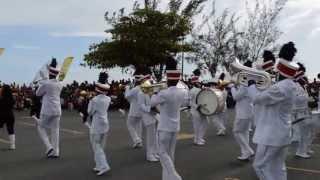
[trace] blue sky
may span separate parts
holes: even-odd
[[[66,80],[68,83],[74,79],[82,81],[87,80],[92,81],[96,79],[99,71],[81,67],[79,65],[82,61],[84,54],[88,52],[88,48],[90,44],[103,40],[107,36],[103,31],[107,28],[103,16],[106,11],[114,11],[124,7],[128,9],[132,7],[133,0],[54,0],[1,0],[0,13],[0,47],[6,49],[4,53],[0,58],[0,81],[9,82],[15,81],[19,83],[29,83],[32,79],[38,69],[53,56],[57,58],[61,63],[66,56],[75,56],[75,61]],[[297,58],[307,66],[310,77],[314,77],[320,70],[316,52],[320,50],[318,43],[320,39],[320,0],[290,0],[286,8],[282,14],[279,23],[280,28],[284,33],[280,42],[292,41],[296,42],[299,52]],[[217,0],[217,9],[230,8],[230,10],[240,12],[244,10],[244,0]],[[111,78],[115,79],[128,78],[128,75],[122,75],[119,69],[110,72]],[[192,67],[188,67],[190,72]]]

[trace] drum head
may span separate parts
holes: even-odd
[[[204,115],[208,116],[213,115],[216,111],[219,105],[218,102],[219,101],[217,96],[214,91],[215,90],[207,89],[202,89],[198,94],[196,98],[196,103],[202,106],[199,108],[199,112]]]

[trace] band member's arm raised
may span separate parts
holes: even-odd
[[[139,93],[138,96],[138,105],[139,105],[141,110],[144,112],[149,113],[151,108],[151,105],[149,105],[146,103],[146,99],[144,98],[148,98],[142,93]]]
[[[151,97],[151,107],[154,107],[158,105],[163,103],[164,101],[165,103],[165,98],[163,97],[161,92],[157,94],[156,94]]]
[[[231,88],[231,92],[232,96],[236,102],[237,101],[238,101],[242,99],[243,98],[245,98],[246,93],[247,95],[247,90],[244,86],[240,85],[241,86],[237,89],[234,87]]]
[[[131,97],[135,97],[133,96],[138,93],[138,89],[137,88],[139,87],[136,87],[132,89],[131,90],[128,86],[128,88],[126,88],[125,93],[125,98],[129,101],[133,98]]]
[[[276,104],[286,99],[286,93],[283,93],[280,89],[280,88],[276,86],[273,86],[268,89],[264,91],[259,93],[253,98],[253,102],[254,104],[258,104],[271,105]]]
[[[36,96],[43,96],[45,93],[45,89],[46,89],[44,84],[42,85],[38,88],[36,92]]]
[[[93,100],[90,100],[89,104],[88,105],[88,115],[91,116],[94,114],[94,107],[92,106],[94,106],[93,102],[94,104]]]

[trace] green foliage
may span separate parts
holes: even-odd
[[[199,12],[200,4],[206,0],[191,0],[187,5],[185,9],[180,10],[182,2],[181,0],[171,0],[169,3],[169,10],[164,12],[156,9],[158,1],[145,0],[145,8],[140,8],[138,3],[134,3],[133,11],[127,15],[124,14],[124,9],[120,9],[118,13],[114,13],[110,16],[106,13],[105,18],[108,24],[112,27],[105,32],[111,34],[111,39],[106,39],[100,43],[91,45],[89,49],[89,53],[85,55],[85,63],[91,67],[106,68],[112,68],[117,66],[122,67],[126,67],[132,65],[136,67],[143,65],[149,67],[154,71],[157,67],[161,66],[161,70],[169,54],[189,51],[193,50],[191,45],[187,43],[182,43],[186,36],[191,32],[193,27],[192,20],[192,16]]]

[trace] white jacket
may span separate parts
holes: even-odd
[[[128,116],[137,117],[141,117],[142,115],[140,109],[140,107],[138,103],[138,95],[141,91],[139,86],[137,86],[131,89],[127,88],[125,92],[125,98],[129,101],[130,105],[130,107],[129,111]]]
[[[153,107],[159,105],[160,105],[160,121],[158,125],[158,130],[163,131],[172,132],[176,132],[180,131],[180,108],[189,104],[188,92],[186,90],[177,88],[176,86],[173,86],[161,91],[156,95],[153,95],[151,99],[151,106]]]
[[[50,79],[50,80],[43,81],[43,83],[41,84],[36,92],[36,96],[42,96],[42,103],[41,112],[40,114],[51,116],[56,115],[61,115],[61,104],[60,97],[61,91],[63,86],[62,85],[58,80],[54,79]]]
[[[108,110],[111,100],[111,98],[105,95],[100,94],[92,99],[93,100],[90,100],[88,107],[88,113],[89,117],[92,117],[92,121],[90,131],[91,134],[102,134],[108,132],[109,128],[108,114]]]
[[[248,89],[249,88],[242,85],[240,85],[240,86],[237,90],[234,86],[231,90],[232,95],[234,99],[236,102],[236,108],[235,106],[236,114],[236,118],[239,119],[252,119],[253,117],[253,107],[251,98],[249,96]]]
[[[296,83],[297,87],[295,93],[295,97],[293,105],[293,114],[294,120],[297,120],[303,118],[310,118],[310,113],[308,105],[309,96],[306,90],[298,83]],[[299,123],[303,123],[305,122],[301,122]]]
[[[156,123],[156,120],[154,114],[152,114],[151,109],[151,100],[150,96],[146,94],[141,91],[140,91],[138,95],[138,104],[140,108],[140,110],[142,114],[142,120],[145,126],[147,126]]]
[[[292,110],[292,105],[295,97],[295,93],[296,85],[293,81],[289,79],[285,79],[273,85],[265,91],[261,92],[256,91],[256,94],[253,98],[253,103],[258,105],[262,105],[258,115],[260,117],[256,127],[255,133],[253,138],[253,142],[264,145],[275,146],[284,146],[290,144],[291,140],[291,132]],[[254,86],[250,86],[251,90],[256,88]]]

